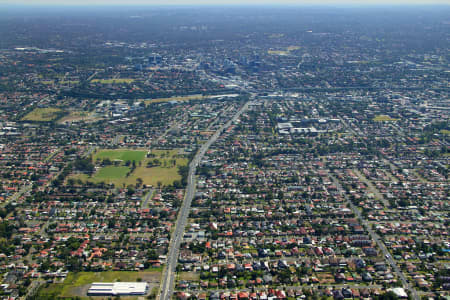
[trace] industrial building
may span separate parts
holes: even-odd
[[[88,296],[116,296],[139,295],[143,295],[147,294],[149,287],[148,283],[144,282],[123,282],[105,283],[101,283],[97,282],[92,284],[88,291]]]

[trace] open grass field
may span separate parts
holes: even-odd
[[[285,49],[287,50],[268,50],[268,54],[271,55],[286,55],[290,54],[291,51],[293,51],[297,50],[301,48],[300,46],[289,46]]]
[[[111,180],[124,178],[128,172],[129,172],[130,168],[125,166],[107,166],[102,168],[95,174],[94,178],[100,180]]]
[[[329,273],[323,272],[325,273],[317,273],[316,276],[319,280],[321,284],[331,284],[335,282],[334,277]]]
[[[374,116],[373,121],[378,122],[384,122],[388,121],[386,122],[398,121],[398,119],[392,118],[390,116],[386,115],[379,115],[375,117]]]
[[[74,85],[79,84],[79,81],[77,80],[69,80],[65,81],[60,81],[59,84],[64,85]],[[55,83],[53,80],[44,80],[42,81],[41,82],[41,83],[47,85],[51,85]]]
[[[196,95],[180,96],[164,98],[158,98],[146,100],[145,101],[146,104],[155,103],[165,102],[176,101],[181,101],[198,100],[202,100],[208,97],[200,94],[199,94]]]
[[[116,79],[95,79],[91,80],[91,83],[111,84],[129,83],[131,83],[135,80],[131,78],[118,78]]]
[[[280,33],[272,33],[274,34],[270,34],[269,37],[270,38],[279,38],[284,37],[284,34]]]
[[[444,129],[440,130],[440,134],[441,133],[445,135],[450,135],[450,130],[447,130]]]
[[[71,111],[69,114],[58,120],[58,124],[63,124],[67,122],[77,122],[81,121],[88,122],[93,122],[98,120],[102,118],[98,116],[94,113],[96,112],[76,111]]]
[[[301,49],[301,47],[299,46],[288,46],[287,49],[287,51],[293,51]]]
[[[105,159],[109,158],[111,161],[115,160],[130,161],[134,161],[137,163],[145,158],[147,151],[145,150],[133,150],[123,149],[120,149],[116,150],[100,150],[96,152],[93,158],[95,162],[98,159]]]
[[[138,150],[99,150],[94,156],[93,160],[108,158],[112,160],[118,159],[124,161],[118,166],[108,166],[100,168],[96,173],[89,177],[85,174],[78,174],[70,177],[74,179],[80,179],[83,181],[112,183],[116,186],[128,185],[132,185],[136,184],[138,178],[142,179],[143,184],[157,186],[159,181],[163,185],[170,185],[176,180],[182,179],[178,172],[178,166],[186,166],[189,159],[176,157],[178,150],[172,150],[168,151],[164,150],[153,150],[154,157],[146,158],[146,151]],[[127,160],[136,160],[136,168],[127,178],[126,174],[129,172],[130,168],[122,164]],[[147,167],[148,163],[154,161],[155,159],[159,161],[159,165]]]
[[[60,81],[59,83],[63,85],[69,84],[74,85],[79,84],[79,81],[77,80],[68,80],[66,81]]]
[[[61,109],[57,108],[37,108],[32,111],[23,117],[22,120],[27,121],[50,122],[58,118],[63,111]]]
[[[131,281],[129,282],[136,281],[140,278],[143,281],[150,282],[150,290],[154,287],[159,285],[161,276],[161,272],[159,269],[154,271],[144,271],[140,272],[126,271],[89,272],[69,273],[63,283],[51,284],[48,286],[41,289],[39,293],[39,299],[54,299],[57,297],[67,298],[72,297],[82,297],[82,299],[89,299],[87,296],[87,291],[93,282],[113,282],[120,281],[124,282]],[[137,297],[121,297],[121,299],[137,299]],[[95,297],[97,299],[101,299],[103,298]]]
[[[282,50],[268,50],[268,54],[271,55],[288,55],[289,53],[288,51]]]
[[[179,273],[178,274],[178,280],[195,281],[201,280],[200,279],[200,275],[199,273],[189,272],[181,272]]]

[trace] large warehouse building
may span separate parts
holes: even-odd
[[[115,296],[138,295],[143,295],[147,294],[149,287],[148,283],[144,282],[124,282],[104,283],[100,283],[96,282],[98,283],[93,283],[88,291],[88,296]]]

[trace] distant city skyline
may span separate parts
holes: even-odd
[[[75,5],[79,6],[92,5],[149,5],[354,5],[358,6],[371,5],[434,5],[439,4],[450,5],[450,0],[281,0],[277,1],[271,0],[220,0],[216,1],[206,0],[169,0],[165,1],[157,0],[132,0],[128,1],[120,0],[0,0],[0,5]]]

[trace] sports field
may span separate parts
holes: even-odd
[[[111,161],[115,160],[130,161],[134,161],[137,163],[145,158],[147,151],[145,150],[135,150],[123,149],[120,149],[116,150],[100,150],[96,152],[93,158],[95,162],[98,159],[110,159]]]
[[[102,118],[94,113],[96,112],[76,111],[71,111],[69,114],[58,120],[58,124],[63,124],[67,122],[77,122],[81,121],[88,122],[93,122],[98,120]]]
[[[208,97],[200,94],[198,94],[196,95],[179,96],[163,98],[158,98],[146,100],[145,101],[146,104],[155,103],[165,102],[176,101],[181,101],[198,100],[202,100]]]
[[[32,111],[23,117],[22,120],[27,121],[48,122],[52,121],[58,118],[62,112],[62,109],[56,108],[37,108]]]
[[[152,151],[152,157],[146,158],[147,151],[143,150],[130,150],[122,149],[120,150],[101,150],[96,153],[93,158],[93,162],[98,165],[104,159],[109,159],[113,162],[119,160],[120,162],[116,165],[105,166],[100,168],[90,177],[85,174],[79,174],[71,176],[70,178],[98,183],[103,182],[117,186],[129,185],[133,185],[137,183],[139,177],[143,184],[155,186],[159,183],[162,185],[170,185],[176,180],[180,180],[181,176],[178,173],[178,167],[187,165],[188,159],[177,156],[177,150],[156,150]],[[131,166],[125,166],[126,161],[132,161],[136,161],[136,168],[130,175]]]
[[[130,170],[130,168],[125,166],[107,166],[102,168],[95,174],[94,178],[101,181],[102,180],[111,180],[124,178],[126,175]]]
[[[131,78],[118,78],[116,79],[94,79],[90,81],[93,83],[110,84],[130,83],[131,83],[135,80]]]
[[[269,50],[267,51],[269,55],[286,55],[290,54],[290,52],[297,50],[301,48],[300,46],[289,46],[285,49],[287,50]]]
[[[375,117],[374,116],[373,121],[378,122],[387,122],[398,121],[398,119],[392,118],[390,116],[386,115],[379,115]]]
[[[289,53],[288,51],[280,50],[268,50],[268,54],[273,55],[288,55]]]

